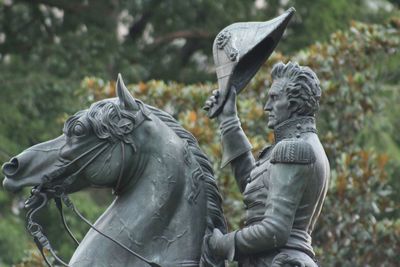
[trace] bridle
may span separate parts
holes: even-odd
[[[48,266],[51,267],[52,265],[44,253],[44,249],[48,250],[54,258],[56,262],[64,266],[70,266],[59,257],[58,257],[55,251],[52,247],[49,240],[43,232],[43,229],[41,225],[34,221],[34,215],[45,206],[51,198],[53,198],[59,211],[64,227],[69,235],[78,246],[79,243],[71,231],[66,222],[62,206],[64,205],[69,208],[85,223],[90,226],[93,230],[114,243],[132,255],[138,258],[153,267],[161,267],[160,265],[147,259],[139,254],[135,252],[119,241],[114,239],[101,231],[80,213],[72,202],[67,194],[63,191],[61,187],[49,189],[51,188],[44,189],[41,184],[38,186],[33,188],[30,196],[25,203],[25,207],[28,211],[26,216],[27,222],[27,230],[33,237],[35,243]]]
[[[41,184],[32,188],[30,197],[25,202],[25,209],[27,209],[26,221],[27,223],[26,227],[28,232],[32,235],[35,243],[42,255],[47,265],[51,267],[52,265],[44,253],[44,249],[50,252],[57,263],[68,267],[69,265],[57,256],[56,252],[52,247],[49,240],[43,232],[43,227],[34,220],[34,215],[39,211],[46,206],[50,199],[54,199],[57,208],[60,214],[64,228],[76,244],[79,245],[79,241],[75,237],[66,222],[63,209],[63,204],[68,208],[72,210],[75,215],[92,229],[101,235],[114,243],[132,255],[153,267],[161,267],[160,265],[146,258],[135,252],[122,243],[102,232],[80,213],[70,199],[68,195],[65,191],[66,186],[71,185],[77,178],[80,173],[102,153],[110,146],[108,142],[101,142],[88,150],[73,160],[66,163],[55,171],[44,177]],[[80,159],[94,151],[100,148],[91,159],[90,159],[81,167],[71,175],[60,184],[56,185],[50,181],[52,181],[51,177],[59,177],[67,168]],[[125,163],[125,145],[123,141],[120,141],[122,154],[121,159],[122,163],[120,169],[117,181],[113,191],[118,195],[121,191],[122,180]],[[121,126],[130,132],[139,126],[149,114],[147,114],[141,110],[138,114],[135,119],[136,124],[128,127],[124,121]]]

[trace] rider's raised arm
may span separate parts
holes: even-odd
[[[241,192],[243,192],[247,182],[247,178],[255,163],[254,157],[251,152],[252,147],[241,127],[240,121],[237,114],[236,99],[236,90],[231,90],[228,95],[225,105],[223,107],[222,111],[218,116],[218,120],[220,124],[222,151],[222,162],[221,166],[224,167],[230,163],[237,183]],[[213,106],[220,101],[220,95],[219,90],[214,90],[212,95],[206,101],[204,109],[208,110]]]
[[[223,151],[222,156],[222,167],[223,167],[230,163],[237,183],[241,192],[243,192],[245,188],[247,182],[247,178],[254,166],[255,160],[251,152],[252,147],[241,127],[240,122],[237,116],[235,116],[223,121],[222,121],[220,125],[221,133],[221,139]]]

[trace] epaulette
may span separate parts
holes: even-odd
[[[288,140],[283,140],[277,143],[273,149],[270,162],[273,163],[284,163],[305,164],[310,164],[315,162],[316,158],[313,150],[311,145],[303,140],[295,139],[290,139]]]
[[[273,147],[272,145],[269,145],[265,147],[258,153],[258,155],[257,159],[260,159],[266,155],[267,155],[268,151],[269,153],[270,151]]]

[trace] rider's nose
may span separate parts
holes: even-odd
[[[268,100],[264,107],[264,111],[271,111],[272,109],[271,105],[269,100]]]
[[[20,165],[18,159],[15,157],[11,159],[10,162],[3,164],[2,169],[3,174],[7,177],[10,177],[16,174],[18,171]]]

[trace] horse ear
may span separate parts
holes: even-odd
[[[121,74],[118,74],[118,78],[116,83],[117,93],[118,98],[120,103],[120,105],[123,109],[128,110],[136,111],[140,109],[134,98],[129,92],[124,83]]]

